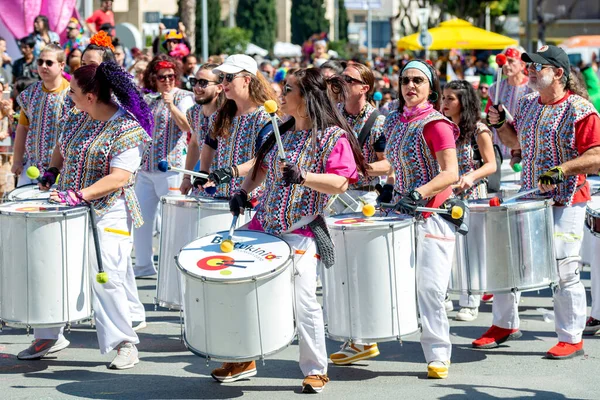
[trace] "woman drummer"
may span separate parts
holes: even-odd
[[[321,260],[329,266],[332,261],[327,255],[333,250],[322,215],[329,195],[341,193],[358,178],[357,164],[363,174],[367,171],[356,139],[328,95],[328,85],[322,73],[316,68],[298,70],[288,77],[283,91],[282,112],[293,117],[282,125],[282,140],[287,162],[280,161],[274,135],[270,136],[258,152],[255,165],[239,191],[230,201],[230,209],[235,215],[248,205],[248,193],[263,183],[264,190],[260,205],[248,228],[279,235],[294,249],[295,257],[296,277],[295,281],[296,315],[299,335],[300,367],[305,377],[301,387],[304,393],[320,392],[329,380],[327,376],[327,357],[322,310],[316,296],[317,251],[321,256]],[[256,375],[255,361],[244,363],[226,363],[211,374],[216,380],[228,382]],[[339,77],[330,78],[330,84],[343,85]]]
[[[142,169],[138,175],[135,186],[136,194],[140,201],[140,207],[143,218],[147,223],[135,231],[134,240],[136,263],[134,270],[136,278],[153,275],[157,273],[153,260],[153,253],[152,244],[154,229],[153,222],[157,216],[158,205],[161,197],[167,195],[171,188],[180,188],[180,175],[175,172],[159,172],[158,163],[166,159],[171,167],[184,168],[187,148],[187,132],[191,131],[186,115],[187,110],[194,106],[193,93],[178,88],[180,70],[176,61],[164,54],[155,57],[148,65],[144,74],[144,88],[152,92],[145,97],[151,108],[155,123],[152,135],[152,145],[144,159]]]
[[[458,165],[455,141],[458,136],[458,127],[440,113],[440,84],[435,70],[423,61],[413,60],[402,69],[400,75],[401,94],[398,109],[388,115],[384,127],[387,140],[385,152],[386,159],[371,164],[370,174],[389,175],[393,170],[395,179],[393,199],[401,213],[422,217],[415,209],[420,206],[439,207],[451,194],[450,186],[458,180]],[[455,233],[450,223],[436,213],[424,218],[420,218],[417,227],[417,289],[422,328],[421,342],[427,363],[429,378],[447,378],[450,361],[451,349],[448,320],[444,305],[445,294],[448,286],[455,246]]]
[[[136,345],[140,341],[132,327],[127,297],[123,284],[132,247],[131,232],[131,221],[137,228],[143,224],[133,186],[135,171],[139,168],[145,147],[150,139],[147,132],[151,132],[153,123],[151,112],[128,74],[115,63],[107,62],[99,65],[91,64],[75,70],[71,84],[70,95],[76,107],[68,115],[52,158],[51,166],[60,170],[59,191],[52,191],[51,201],[74,206],[91,203],[95,209],[103,268],[108,275],[108,282],[104,284],[93,281],[93,305],[100,352],[105,355],[115,348],[119,351],[109,367],[115,369],[129,369],[139,362]],[[62,334],[62,328],[36,330],[36,339],[31,346],[17,356],[21,359],[38,359],[49,353],[60,351],[69,344]],[[90,256],[93,276],[99,271],[93,250]],[[51,181],[43,189],[47,189],[55,182]]]
[[[258,64],[251,56],[237,54],[228,57],[223,64],[214,69],[215,74],[219,74],[219,81],[223,86],[226,100],[222,107],[215,113],[210,134],[205,136],[205,144],[202,148],[200,158],[200,171],[207,173],[211,169],[209,179],[199,178],[194,179],[194,187],[204,186],[207,190],[205,194],[220,198],[230,199],[239,189],[243,180],[253,166],[255,155],[266,137],[272,132],[269,115],[263,107],[264,102],[275,98],[275,94],[269,83],[258,70]]]
[[[482,199],[487,197],[487,186],[485,178],[496,171],[496,164],[491,131],[486,125],[479,121],[480,117],[480,106],[476,91],[468,81],[461,80],[449,82],[444,88],[442,99],[442,110],[445,116],[453,121],[460,129],[460,135],[456,143],[458,158],[460,179],[456,185],[455,193],[463,199],[468,200]],[[477,318],[480,301],[480,296],[468,295],[462,295],[459,301],[460,309],[456,316],[456,320],[463,321],[472,321]]]

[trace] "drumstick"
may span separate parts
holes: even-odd
[[[101,284],[107,283],[109,279],[108,274],[103,270],[102,256],[100,248],[95,209],[91,202],[86,201],[89,208],[90,214],[90,223],[92,231],[98,267],[98,273],[96,276],[96,281]]]
[[[506,63],[507,59],[505,55],[503,54],[498,54],[495,59],[496,63],[497,63],[498,67],[496,74],[496,85],[494,99],[494,105],[496,106],[498,105],[500,89],[500,85],[502,78],[502,66]]]
[[[264,103],[264,107],[267,112],[270,115],[273,128],[273,132],[275,136],[278,148],[279,156],[281,161],[286,161],[286,157],[281,138],[277,121],[276,114],[278,107],[277,103],[273,100],[268,100]]]
[[[234,242],[233,244],[232,238],[239,216],[240,215],[234,215],[232,221],[229,231],[227,239],[223,240],[221,243],[220,248],[222,252],[227,253],[231,252],[232,251],[234,247]]]
[[[158,169],[162,172],[172,171],[187,174],[193,176],[207,179],[208,178],[208,174],[193,171],[175,167],[170,166],[166,160],[163,160],[158,163]]]
[[[442,214],[447,214],[451,215],[453,219],[459,219],[464,215],[464,210],[460,207],[455,205],[450,209],[440,208],[420,207],[416,207],[414,211],[421,212],[428,212]],[[380,203],[382,208],[395,208],[395,205],[391,203]]]
[[[499,197],[495,197],[491,199],[490,198],[489,205],[493,207],[500,206],[501,204],[513,201],[521,197],[527,196],[528,195],[533,194],[539,190],[538,188],[535,188],[520,192],[504,200],[500,199]]]

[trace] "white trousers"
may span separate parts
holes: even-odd
[[[591,310],[591,317],[600,320],[600,239],[592,234],[586,226],[584,229],[584,238],[581,253],[582,261],[590,265],[591,285],[591,297],[592,301]]]
[[[138,322],[145,321],[146,319],[145,309],[143,304],[140,300],[134,273],[131,257],[128,257],[128,264],[127,271],[124,283],[124,286],[128,301],[131,318],[132,321]]]
[[[585,289],[580,280],[580,253],[583,235],[585,211],[586,204],[578,204],[571,207],[553,207],[554,223],[554,241],[559,283],[554,291],[555,328],[560,342],[580,343],[586,320],[586,298]],[[493,324],[502,328],[519,329],[518,305],[520,300],[520,294],[509,293],[500,295],[495,294],[493,302]]]
[[[139,202],[144,223],[141,227],[135,230],[134,239],[134,246],[136,261],[136,265],[134,269],[137,275],[152,275],[157,273],[153,260],[152,242],[153,238],[155,219],[157,215],[158,205],[161,197],[168,194],[170,187],[179,187],[179,174],[171,172],[152,172],[140,171],[136,177],[135,191]]]
[[[438,215],[433,215],[425,221],[417,224],[417,264],[416,268],[417,288],[417,297],[422,328],[421,343],[427,363],[434,361],[449,361],[451,356],[451,346],[448,317],[445,310],[444,301],[449,282],[451,270],[455,249],[455,233],[451,224],[443,219]]]
[[[459,305],[460,307],[477,308],[479,307],[480,303],[481,296],[479,295],[460,295],[459,301]]]
[[[321,306],[317,300],[316,291],[316,277],[318,260],[316,256],[316,244],[315,239],[295,234],[285,234],[281,236],[291,247],[294,253],[295,275],[295,302],[299,347],[299,365],[304,376],[313,375],[323,375],[327,373],[328,360],[325,337],[323,313]]]
[[[92,298],[98,341],[101,354],[105,354],[111,351],[123,341],[135,344],[139,343],[139,339],[132,327],[128,301],[124,283],[126,276],[132,248],[132,242],[130,232],[130,224],[126,216],[114,218],[99,218],[97,224],[103,267],[109,278],[108,283],[100,284],[95,281],[98,268],[93,237],[90,232],[90,249],[89,253],[90,267],[90,278],[92,282]],[[58,339],[63,333],[63,327],[53,328],[35,329],[34,334],[35,339]]]
[[[28,161],[24,166],[21,174],[19,175],[16,187],[19,187],[32,184],[36,184],[39,182],[38,181],[34,179],[34,180],[30,179],[26,174],[27,169],[31,166],[30,162]]]

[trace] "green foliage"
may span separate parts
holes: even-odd
[[[239,27],[245,29],[251,33],[251,41],[255,44],[272,52],[276,37],[277,21],[275,0],[239,0],[236,15],[236,22]]]
[[[230,54],[243,53],[250,42],[253,33],[248,30],[237,27],[232,28],[221,28],[220,33],[220,48],[216,54],[223,53]]]
[[[339,56],[340,59],[344,59],[346,60],[351,58],[350,55],[350,51],[351,51],[346,40],[340,40],[336,41],[331,41],[327,44],[329,49],[337,52]]]
[[[292,43],[301,45],[312,35],[316,33],[327,32],[329,29],[329,23],[325,16],[325,8],[323,0],[292,0],[291,25]]]
[[[344,0],[335,0],[338,1],[338,36],[335,40],[342,41],[347,41],[348,37],[348,26],[349,22],[346,9]]]
[[[207,0],[208,12],[208,31],[209,51],[209,55],[218,54],[222,44],[221,30],[223,25],[221,19],[221,6],[219,0]],[[202,54],[202,13],[203,13],[201,1],[198,1],[196,8],[196,48],[198,54]]]

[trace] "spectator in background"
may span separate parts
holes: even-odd
[[[318,40],[314,42],[312,58],[313,62],[320,59],[324,60],[328,60],[330,57],[328,53],[327,52],[327,44],[325,40]]]
[[[9,84],[13,81],[12,74],[12,60],[10,56],[6,52],[6,40],[2,37],[0,37],[0,52],[1,60],[2,78],[4,78],[3,83]]]
[[[344,61],[334,60],[330,60],[320,65],[320,69],[325,78],[328,78],[335,75],[341,75],[348,64]]]
[[[282,88],[280,84],[279,83],[271,82],[271,86],[276,95],[276,98],[279,99],[282,95]]]
[[[96,10],[86,21],[87,26],[90,31],[94,34],[101,30],[101,26],[105,24],[115,25],[114,14],[112,10],[113,0],[102,0],[101,2],[100,9]]]
[[[489,86],[493,83],[494,77],[493,75],[480,75],[480,80],[478,88],[478,92],[481,103],[481,116],[484,120],[487,114],[486,111],[489,95]]]
[[[139,59],[141,60],[136,61],[129,71],[134,77],[134,82],[140,87],[144,86],[143,85],[143,78],[144,72],[148,64],[148,61]]]
[[[114,53],[116,63],[120,66],[124,68],[125,68],[125,60],[126,56],[125,49],[121,44],[116,44],[114,48],[115,48]]]
[[[222,57],[218,55],[212,55],[208,57],[207,63],[219,64],[217,65],[219,65],[223,63],[223,57]]]
[[[34,31],[32,35],[35,40],[35,45],[33,54],[37,58],[46,45],[53,43],[59,43],[60,39],[59,35],[55,32],[51,31],[49,25],[49,21],[47,17],[43,15],[38,15],[34,21]]]
[[[275,73],[275,69],[271,63],[270,61],[263,61],[260,65],[259,69],[267,79],[267,80],[272,81],[274,77]],[[281,87],[279,91],[280,93],[281,91]]]
[[[190,82],[188,78],[195,78],[197,67],[197,59],[195,55],[191,54],[182,57],[182,65],[183,63],[181,82],[181,88],[189,91],[193,91],[193,87]]]
[[[33,36],[27,36],[19,41],[20,49],[23,57],[17,60],[13,64],[13,81],[17,81],[20,78],[25,78],[39,80],[39,76],[37,70],[36,58],[34,55],[35,40]]]
[[[587,89],[590,101],[594,106],[596,110],[600,112],[600,80],[598,77],[591,64],[587,65],[581,63],[579,68],[581,75],[577,77],[583,82],[584,82]]]
[[[66,69],[69,74],[73,74],[81,65],[82,60],[82,51],[80,48],[76,48],[72,50],[71,51],[67,57],[66,62]]]
[[[73,50],[78,49],[82,52],[88,44],[88,40],[83,34],[83,28],[79,22],[76,18],[71,18],[66,28],[67,38],[68,39],[64,46],[66,56],[68,57]]]

